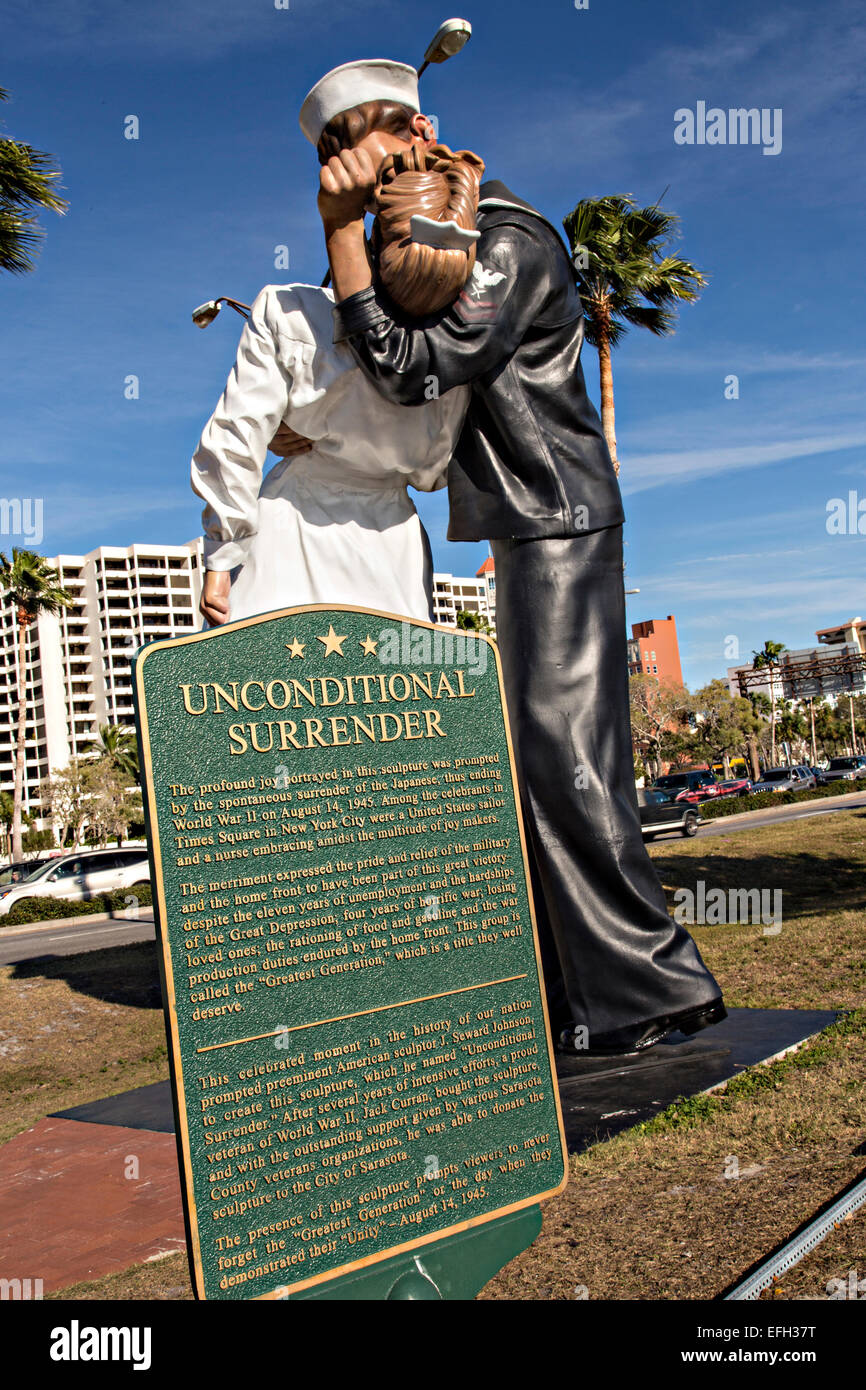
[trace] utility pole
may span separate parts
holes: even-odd
[[[817,756],[814,711],[813,697],[809,696],[809,701],[811,736],[811,742],[812,764],[813,766],[817,764]]]
[[[853,700],[853,695],[849,693],[849,706],[850,718],[851,736],[852,754],[857,757],[858,751],[854,717]]]

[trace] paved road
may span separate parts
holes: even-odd
[[[83,923],[73,926],[54,924],[34,924],[33,929],[0,929],[0,966],[47,956],[63,956],[156,938],[153,918],[143,916],[137,920],[129,922],[118,920],[105,920],[90,924]]]
[[[748,819],[737,817],[723,817],[718,820],[709,820],[698,829],[698,836],[703,837],[733,834],[764,826],[816,816],[831,815],[840,811],[866,809],[866,796],[861,795],[859,800],[846,800],[843,804],[822,805],[814,802],[789,805],[748,813]],[[655,842],[660,843],[672,837],[666,836]]]

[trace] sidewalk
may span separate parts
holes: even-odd
[[[2,1146],[0,1153],[0,1273],[6,1279],[42,1279],[45,1294],[82,1281],[101,1278],[147,1260],[186,1249],[175,1139],[174,1135],[48,1117]]]

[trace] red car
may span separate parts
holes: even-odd
[[[727,796],[745,795],[751,792],[753,785],[751,779],[745,777],[725,780],[718,784],[720,795]]]
[[[687,801],[695,804],[721,795],[719,786],[711,769],[693,769],[685,772],[667,774],[656,779],[653,785],[656,790],[662,791],[672,796],[678,801]]]

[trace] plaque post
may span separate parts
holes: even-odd
[[[333,1281],[287,1297],[296,1299],[345,1300],[401,1300],[410,1301],[471,1300],[502,1267],[528,1247],[540,1234],[542,1227],[541,1206],[533,1206],[425,1248],[414,1255],[403,1255],[354,1276],[345,1275]]]

